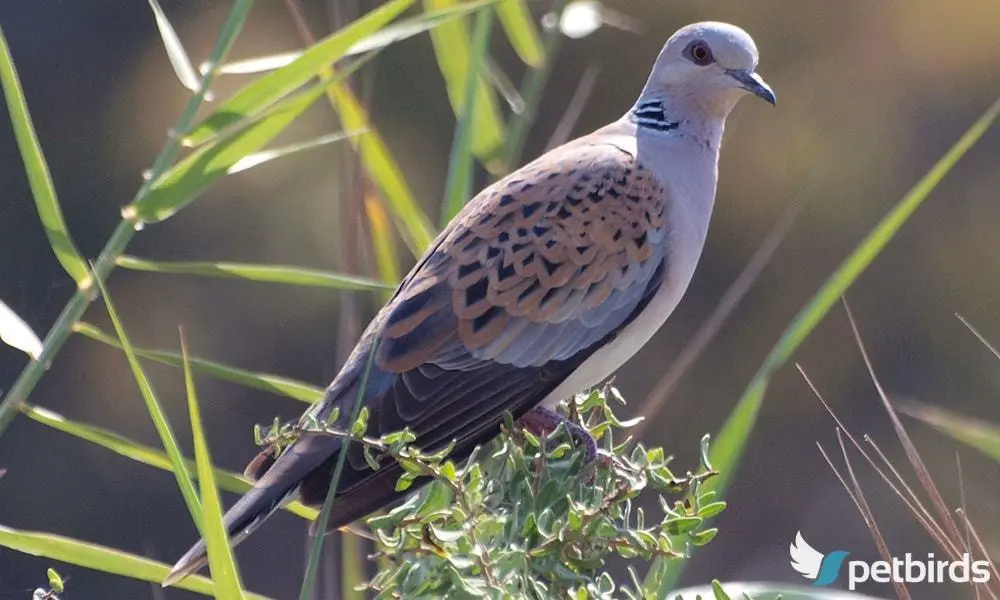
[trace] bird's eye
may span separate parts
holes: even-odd
[[[685,57],[700,66],[705,66],[715,62],[709,45],[703,41],[698,40],[691,43],[687,46],[684,52]]]

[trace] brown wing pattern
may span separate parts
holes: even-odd
[[[607,144],[576,144],[542,158],[480,193],[442,236],[436,248],[402,288],[384,314],[379,363],[384,369],[398,373],[429,363],[446,368],[461,368],[469,359],[490,360],[517,366],[539,365],[569,357],[608,334],[635,307],[649,278],[664,258],[666,195],[653,174],[617,147]],[[455,318],[458,327],[440,327]]]

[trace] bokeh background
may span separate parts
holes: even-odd
[[[784,212],[799,202],[805,206],[786,239],[729,322],[677,387],[645,437],[693,467],[701,434],[716,431],[785,325],[853,246],[1000,93],[1000,5],[992,0],[922,0],[918,2],[845,2],[608,0],[607,5],[642,22],[642,34],[608,28],[562,45],[525,156],[540,153],[588,65],[600,65],[600,76],[574,130],[579,135],[617,117],[631,105],[663,40],[683,23],[711,19],[739,23],[756,38],[762,57],[760,71],[778,92],[777,110],[751,99],[741,103],[728,123],[716,212],[706,250],[690,291],[666,327],[618,374],[618,383],[634,412]],[[96,257],[188,97],[172,73],[146,2],[0,2],[0,14],[71,231],[85,256]],[[1000,365],[954,316],[960,312],[992,339],[1000,340],[1000,131],[992,131],[958,166],[848,294],[877,370],[888,391],[1000,422]],[[722,517],[720,537],[696,557],[684,580],[733,579],[803,582],[788,565],[788,544],[799,529],[817,549],[848,549],[856,559],[878,559],[869,532],[815,446],[835,447],[832,422],[791,364],[777,375]],[[118,271],[109,286],[135,343],[148,347],[177,348],[177,324],[185,325],[195,354],[255,370],[273,372],[323,385],[332,377],[352,338],[377,307],[375,295]],[[228,178],[175,218],[138,234],[128,252],[147,258],[229,260],[364,270],[371,257],[344,202],[342,149],[329,147]],[[55,532],[172,561],[196,536],[172,476],[19,418],[0,441],[0,525]],[[391,47],[370,67],[363,86],[377,124],[426,210],[437,218],[454,123],[429,39],[425,34]],[[74,290],[51,253],[38,221],[6,116],[0,120],[0,298],[43,333]],[[33,394],[34,403],[156,446],[159,442],[121,353],[74,336]],[[860,357],[842,309],[832,312],[795,356],[854,433],[870,433],[901,466],[902,456]],[[215,461],[237,471],[254,452],[252,424],[297,416],[303,405],[202,377],[198,380]],[[988,546],[997,549],[1000,487],[997,465],[911,421],[910,431],[952,506],[961,502],[956,455],[961,455],[965,502]],[[304,561],[305,522],[280,513],[237,552],[248,588],[282,599],[296,595]],[[894,554],[937,550],[878,478],[863,466],[857,471]],[[302,46],[283,2],[259,2],[230,56],[239,59]],[[192,57],[206,58],[229,3],[162,1]],[[164,596],[142,583],[55,564],[71,580],[66,598],[189,597],[173,590]],[[0,598],[23,598],[43,583],[48,562],[0,549]],[[150,366],[154,382],[185,444],[190,444],[179,372]],[[321,103],[285,137],[302,139],[338,129],[332,111]],[[0,389],[9,388],[26,359],[14,350],[0,347]],[[305,3],[315,31],[327,32],[332,13],[346,3]],[[493,56],[517,81],[524,69],[499,34]],[[914,598],[962,598],[969,590],[916,585]],[[96,304],[86,319],[107,326],[105,312]],[[241,82],[227,77],[216,87],[222,97]],[[871,586],[864,591],[889,597],[889,587]],[[532,3],[537,17],[548,5]]]

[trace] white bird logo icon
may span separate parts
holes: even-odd
[[[804,539],[800,531],[797,531],[795,539],[790,545],[789,549],[790,555],[790,563],[793,569],[808,579],[815,580],[818,576],[824,555],[809,545]]]

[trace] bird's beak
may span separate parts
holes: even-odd
[[[742,88],[773,105],[776,103],[776,98],[774,93],[770,86],[755,72],[741,69],[728,69],[727,74],[736,80]]]

